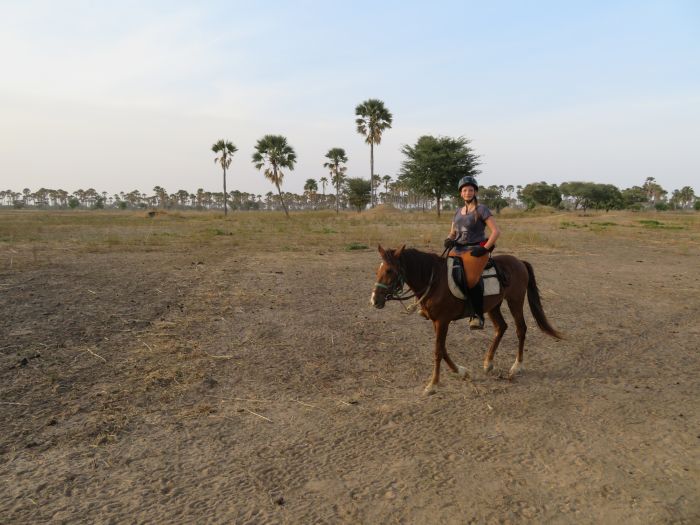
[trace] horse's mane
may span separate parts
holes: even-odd
[[[437,279],[444,273],[441,269],[441,265],[445,264],[444,260],[438,254],[421,251],[413,248],[405,248],[401,253],[401,265],[406,275],[406,280],[411,281],[415,280],[427,283],[433,274],[433,279]]]

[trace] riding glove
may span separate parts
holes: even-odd
[[[489,252],[488,251],[485,247],[481,246],[476,246],[470,252],[472,256],[476,257],[480,257],[485,255]]]
[[[456,243],[454,239],[450,238],[446,238],[444,241],[444,245],[445,249],[449,249],[453,247]]]

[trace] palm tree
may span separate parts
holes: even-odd
[[[331,179],[336,189],[336,213],[339,214],[339,195],[340,187],[346,168],[341,165],[347,162],[348,158],[343,148],[331,148],[324,157],[329,158],[329,162],[324,163],[324,167],[329,168],[331,175]]]
[[[389,191],[389,185],[392,179],[390,175],[385,175],[381,177],[381,179],[384,185],[385,193],[384,191],[385,199],[385,203],[388,199]]]
[[[321,182],[322,190],[322,194],[324,202],[325,202],[325,190],[326,186],[328,183],[328,178],[324,176],[319,179],[320,184]]]
[[[216,154],[220,154],[220,156],[215,158],[214,162],[219,164],[223,170],[223,182],[224,208],[225,216],[227,215],[226,194],[227,196],[226,187],[226,171],[229,167],[231,163],[233,154],[237,151],[237,147],[232,142],[221,139],[213,144],[211,150]]]
[[[373,175],[370,182],[371,184],[371,188],[373,189],[375,197],[375,204],[378,205],[379,203],[379,186],[381,181],[381,177],[379,175],[375,174],[376,175]]]
[[[685,207],[691,207],[695,201],[696,196],[693,188],[689,186],[685,186],[680,189],[680,193],[684,208]]]
[[[365,136],[365,142],[370,145],[370,180],[372,183],[371,191],[372,207],[375,203],[375,191],[373,179],[374,173],[374,144],[380,145],[383,131],[391,127],[393,117],[382,101],[377,99],[369,99],[355,107],[356,116],[361,117],[356,119],[357,129],[358,133]]]
[[[280,168],[288,168],[290,171],[294,169],[294,165],[296,161],[296,154],[291,146],[287,144],[287,140],[284,136],[278,135],[265,135],[263,138],[259,139],[255,147],[256,151],[251,158],[257,170],[264,169],[264,176],[274,184],[277,188],[281,203],[287,217],[289,218],[289,214],[283,198],[280,186],[282,182],[284,175]]]
[[[159,186],[154,186],[153,190],[155,194],[155,198],[158,202],[160,207],[165,208],[167,202],[168,196],[167,191],[163,188]],[[88,192],[92,191],[89,188],[87,191]]]
[[[314,202],[314,197],[317,193],[318,187],[316,180],[312,178],[306,180],[304,186],[304,190],[307,194],[311,203],[313,208],[315,209]]]

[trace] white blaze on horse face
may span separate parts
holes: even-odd
[[[376,306],[376,293],[373,289],[370,300],[370,304],[373,306]],[[383,265],[383,262],[381,262],[377,273],[379,273],[379,269],[380,271]]]

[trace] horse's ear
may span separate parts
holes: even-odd
[[[395,250],[394,254],[397,259],[401,257],[402,253],[405,248],[405,245],[403,245],[397,250]]]
[[[378,244],[378,251],[382,259],[386,259],[386,251],[382,248],[381,244]]]

